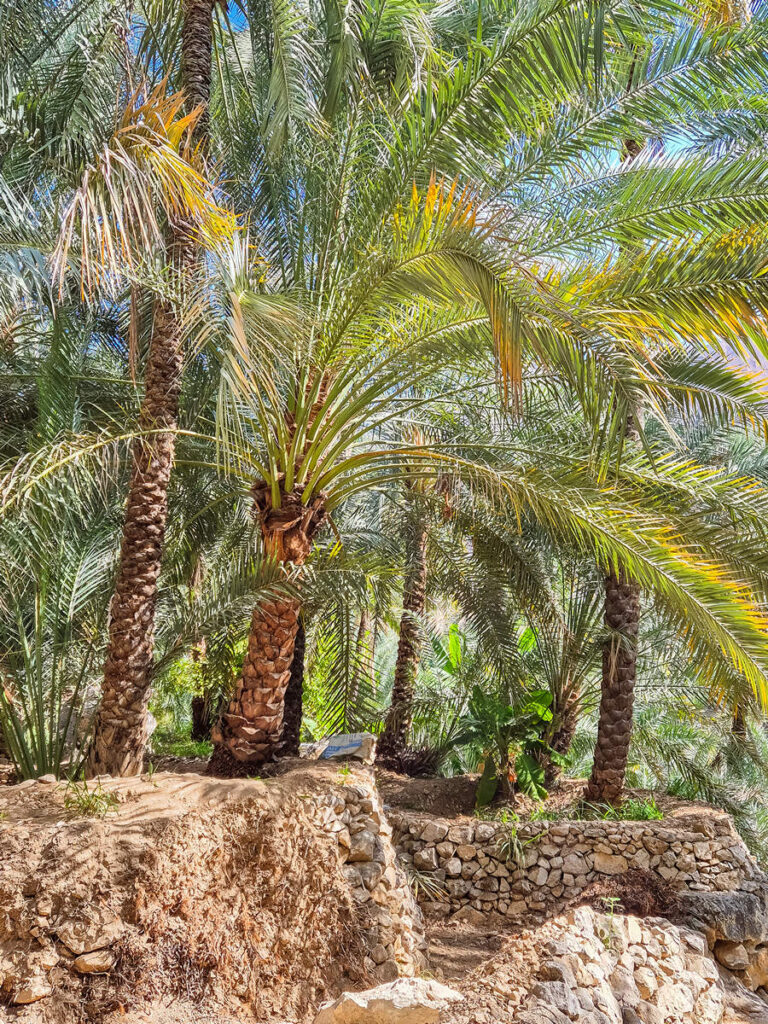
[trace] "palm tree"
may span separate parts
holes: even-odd
[[[411,521],[407,524],[405,557],[406,571],[403,598],[403,610],[400,622],[398,648],[390,706],[377,750],[377,759],[384,762],[403,752],[407,743],[411,724],[416,674],[418,668],[421,640],[420,618],[424,614],[427,578],[427,524],[417,509],[412,509]]]
[[[88,767],[90,774],[134,775],[141,772],[147,739],[146,725],[152,673],[154,620],[168,511],[168,488],[173,465],[183,357],[184,325],[176,304],[162,297],[154,304],[152,332],[145,372],[145,392],[139,419],[140,438],[133,444],[131,477],[126,504],[119,566],[111,609],[102,698],[94,731]],[[184,0],[182,30],[182,83],[187,111],[196,117],[191,126],[191,144],[206,152],[209,145],[207,108],[210,95],[213,0]],[[198,246],[183,219],[175,216],[168,225],[167,264],[178,290],[177,303],[190,302],[199,254]]]
[[[233,110],[227,131],[234,194],[254,196],[254,221],[259,223],[267,276],[245,268],[233,280],[229,313],[236,356],[225,374],[240,428],[249,414],[255,456],[245,457],[244,433],[229,447],[257,471],[253,493],[265,551],[280,562],[302,566],[326,517],[353,491],[390,481],[414,464],[412,450],[380,449],[374,431],[409,411],[404,389],[382,398],[384,386],[398,387],[377,357],[395,360],[407,351],[425,380],[447,371],[447,356],[429,364],[426,342],[479,338],[488,322],[509,395],[519,388],[522,344],[527,343],[538,362],[573,374],[588,406],[611,410],[595,427],[614,436],[628,404],[687,401],[677,383],[653,378],[643,307],[653,301],[657,328],[670,346],[695,337],[709,313],[699,304],[679,302],[669,273],[670,253],[692,229],[717,226],[699,213],[702,187],[721,194],[730,173],[710,163],[699,166],[694,191],[691,169],[650,158],[597,176],[592,167],[581,184],[562,187],[563,167],[572,172],[586,153],[599,160],[609,133],[619,144],[643,118],[665,124],[673,107],[696,129],[687,80],[692,68],[721,82],[726,69],[711,41],[691,35],[683,67],[679,40],[645,55],[638,86],[627,93],[620,75],[612,80],[617,95],[586,110],[575,72],[563,63],[556,75],[539,64],[541,33],[572,37],[575,12],[555,6],[540,9],[541,22],[519,12],[493,42],[493,56],[476,53],[444,74],[436,70],[438,114],[424,127],[420,82],[413,82],[414,96],[387,113],[391,97],[374,101],[364,87],[348,95],[343,114],[320,124],[333,145],[316,146],[316,131],[307,134],[328,67],[318,55],[316,29],[304,33],[294,24],[290,44],[317,75],[304,75],[280,107],[275,104],[274,67],[264,77],[265,95],[254,102],[274,142],[264,157]],[[285,595],[254,615],[244,679],[216,735],[236,760],[258,762],[276,750],[299,613],[298,597]],[[572,148],[562,151],[558,131],[541,122],[535,146],[525,147],[522,94],[507,83],[522,55],[540,72],[536,87],[572,103]],[[630,244],[640,264],[617,260],[585,281],[584,263],[566,273],[552,269],[568,255]],[[505,109],[509,122],[502,139],[474,131],[489,106]],[[421,461],[423,475],[456,464],[452,457],[429,449]],[[712,262],[698,285],[716,307],[735,298],[708,285]],[[700,239],[699,272],[718,246],[713,235]],[[492,193],[494,214],[477,199],[472,174]],[[626,307],[626,316],[615,326],[603,312],[612,301]],[[519,159],[499,163],[500,145],[514,138]],[[663,271],[669,276],[664,288],[649,294],[645,282]],[[472,455],[456,474],[488,474]],[[388,138],[387,149],[367,145],[372,131]],[[257,275],[261,283],[245,303],[243,285]],[[264,347],[257,368],[249,367],[257,344]],[[472,149],[455,144],[471,131]]]
[[[592,771],[584,798],[590,802],[617,805],[622,801],[624,779],[627,768],[633,722],[633,708],[637,666],[637,645],[641,614],[641,588],[621,569],[612,568],[607,573],[604,583],[604,613],[607,632],[602,651],[602,679],[597,738]],[[722,24],[734,20],[746,20],[748,16],[741,3],[715,1],[695,5],[696,13],[706,21]],[[624,140],[622,151],[622,161],[636,159],[642,152],[642,146],[635,137]],[[627,440],[638,440],[635,425],[642,414],[637,407],[630,412],[625,433]],[[630,74],[635,75],[637,61],[632,62]]]
[[[165,87],[132,86],[145,80],[126,41],[130,26],[119,18],[111,20],[106,33],[100,12],[85,4],[75,21],[65,12],[53,19],[42,43],[32,30],[34,5],[17,24],[24,29],[23,43],[10,58],[15,85],[29,96],[43,83],[34,103],[22,103],[2,151],[2,173],[13,195],[50,196],[50,213],[44,200],[35,206],[35,217],[26,227],[39,226],[36,244],[44,251],[54,249],[59,301],[70,301],[70,282],[79,285],[80,299],[95,297],[95,307],[107,296],[118,297],[126,277],[135,285],[149,279],[159,297],[155,303],[139,429],[143,436],[134,443],[121,563],[110,619],[111,639],[107,653],[105,697],[91,763],[92,770],[136,771],[140,768],[152,643],[152,622],[166,510],[166,490],[173,450],[180,368],[181,323],[177,311],[190,263],[190,232],[201,230],[209,240],[232,219],[211,202],[212,190],[192,161],[197,159],[193,139],[201,112],[181,116],[182,98],[166,95]],[[50,228],[53,210],[65,209],[58,241]],[[163,250],[171,273],[158,272],[152,261]],[[139,334],[136,314],[141,304],[132,302],[131,338]],[[12,109],[16,101],[13,90],[4,98]],[[72,74],[51,73],[66,68]],[[48,9],[37,15],[49,19]]]

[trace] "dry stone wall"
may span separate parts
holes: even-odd
[[[514,1018],[523,1024],[568,1024],[721,1024],[726,998],[716,965],[710,956],[703,935],[663,919],[600,913],[589,907],[580,907],[548,921],[534,933],[525,932],[515,938],[493,967],[492,977],[496,994],[503,992],[510,1004],[519,1008]],[[525,962],[530,970],[521,987],[516,966]]]
[[[434,819],[411,813],[391,814],[395,843],[402,862],[434,883],[421,888],[426,892],[438,892],[440,899],[424,899],[430,910],[446,915],[466,906],[481,912],[496,912],[515,921],[535,912],[547,911],[574,897],[599,877],[621,874],[630,868],[648,869],[679,888],[695,891],[756,891],[762,875],[726,815],[647,822],[585,821],[536,822],[515,826],[486,821]]]
[[[371,773],[370,781],[365,779],[366,769],[356,772],[355,780],[314,797],[318,826],[336,836],[344,873],[364,924],[364,937],[370,960],[367,965],[372,974],[382,982],[391,981],[400,976],[415,976],[426,962],[426,941],[422,912],[415,900],[402,865],[398,863],[392,840],[392,830],[387,820]]]

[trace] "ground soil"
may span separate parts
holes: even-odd
[[[156,1024],[225,1024],[227,1020],[302,1021],[312,1016],[318,1003],[342,990],[365,985],[364,948],[354,905],[338,859],[335,837],[319,833],[305,808],[308,793],[329,789],[329,775],[337,776],[338,766],[305,766],[303,772],[272,781],[207,779],[193,774],[110,780],[103,788],[117,797],[118,807],[101,818],[84,818],[67,805],[66,787],[35,783],[0,788],[0,905],[8,916],[0,922],[0,945],[35,948],[37,943],[22,938],[26,920],[32,928],[41,898],[50,906],[45,927],[54,937],[61,921],[80,918],[82,905],[107,907],[127,925],[116,945],[117,964],[109,975],[78,976],[63,962],[56,968],[57,996],[10,1013],[25,1024],[117,1021]]]
[[[298,1022],[310,1019],[314,1006],[340,989],[365,986],[365,973],[348,894],[331,845],[322,843],[302,819],[302,802],[311,787],[326,788],[339,765],[287,759],[263,773],[273,778],[229,781],[201,777],[206,763],[198,759],[157,758],[153,778],[116,780],[108,785],[120,801],[116,811],[98,820],[80,819],[65,807],[65,789],[37,784],[0,788],[1,816],[0,905],[33,874],[62,913],[73,899],[99,899],[135,926],[120,944],[118,966],[109,985],[96,976],[83,987],[69,990],[58,1015],[24,1017],[24,1023],[86,1021],[104,1024],[233,1024],[237,1021]],[[429,922],[430,972],[463,992],[466,1000],[452,1009],[449,1024],[505,1024],[514,1020],[516,1004],[539,966],[535,931],[517,930],[501,920],[480,926],[440,919]],[[476,778],[412,779],[376,769],[384,804],[433,816],[472,819]],[[579,899],[600,907],[606,897],[617,897],[625,910],[642,915],[675,917],[674,891],[655,876],[632,872],[595,883]],[[565,780],[547,799],[545,807],[563,817],[580,801],[584,781]],[[766,1024],[765,1004],[741,994],[729,1010],[728,1024]],[[668,819],[722,813],[708,806],[654,795]],[[538,805],[517,794],[510,805],[523,821]],[[298,825],[285,831],[283,809],[293,807]]]

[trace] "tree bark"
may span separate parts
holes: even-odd
[[[597,741],[593,766],[585,797],[587,801],[617,805],[621,803],[632,731],[634,694],[636,678],[637,642],[640,613],[640,586],[634,582],[612,572],[605,579],[605,621],[612,634],[604,642],[602,657],[602,679]]]
[[[256,607],[253,612],[246,657],[234,696],[212,732],[215,748],[208,766],[208,774],[227,777],[246,776],[281,752],[285,694],[291,674],[296,638],[299,628],[300,601],[294,596],[281,596],[266,601]],[[313,540],[325,520],[326,493],[317,491],[306,506],[302,500],[302,488],[298,486],[290,492],[284,491],[284,477],[278,478],[280,502],[274,506],[272,486],[265,480],[258,481],[252,491],[266,555],[283,564],[303,565],[310,553]]]
[[[160,432],[137,439],[132,448],[132,471],[123,530],[119,570],[112,602],[102,699],[96,718],[94,736],[88,762],[89,774],[135,775],[141,772],[147,737],[147,711],[150,693],[155,609],[168,507],[167,495],[174,453],[182,358],[180,325],[170,305],[158,301],[146,373],[146,390],[140,416],[141,431],[155,430]]]
[[[132,466],[117,579],[112,603],[102,699],[95,723],[94,737],[87,764],[87,774],[135,775],[141,773],[147,740],[147,712],[150,694],[155,610],[168,510],[168,488],[174,456],[182,362],[182,328],[173,306],[165,300],[155,301],[154,321],[145,377],[145,394],[140,413],[141,431],[158,431],[135,441],[132,451]],[[182,67],[191,106],[207,105],[210,87],[213,0],[186,0],[182,38]],[[198,252],[183,225],[169,228],[168,260],[183,288],[186,276],[195,264]],[[203,148],[208,143],[205,121],[198,121],[195,138]]]
[[[349,694],[349,704],[353,709],[359,697],[361,683],[369,681],[372,675],[372,656],[370,632],[370,614],[366,605],[361,612],[355,646],[355,666]]]
[[[272,758],[279,748],[284,714],[284,700],[290,677],[299,623],[300,604],[297,599],[290,597],[266,601],[255,607],[253,611],[246,656],[234,696],[212,732],[215,749],[208,769],[210,774],[246,775]]]
[[[424,613],[427,574],[426,553],[427,531],[426,523],[416,516],[407,537],[407,564],[402,613],[391,701],[383,732],[378,745],[378,759],[385,760],[403,752],[406,747],[412,721],[414,688],[420,653],[420,632],[419,619]]]
[[[558,754],[565,757],[570,749],[576,730],[578,722],[580,693],[576,691],[569,694],[561,711],[554,709],[554,713],[559,719],[548,745]],[[549,789],[556,785],[562,773],[562,767],[549,756],[545,766],[545,787]]]
[[[301,726],[303,715],[303,688],[305,649],[306,643],[305,629],[302,618],[300,617],[296,635],[288,685],[285,693],[283,722],[282,751],[286,756],[299,756]]]

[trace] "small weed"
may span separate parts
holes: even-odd
[[[116,809],[118,802],[117,798],[114,794],[104,790],[99,782],[94,788],[89,788],[86,782],[78,783],[75,779],[67,783],[63,806],[68,810],[84,816],[101,817]]]
[[[155,766],[151,760],[148,764],[145,774],[148,782],[152,784],[156,788],[158,788],[158,784],[154,778],[156,771]]]
[[[408,881],[414,896],[417,900],[421,897],[426,898],[431,901],[444,901],[447,897],[444,889],[441,883],[430,875],[410,866],[408,869]]]
[[[529,821],[555,821],[562,820],[569,815],[565,812],[549,808],[543,803],[539,803],[535,809],[529,814]]]
[[[342,781],[344,781],[352,774],[351,769],[347,761],[345,764],[338,769],[338,774],[341,778]]]
[[[662,820],[664,816],[663,812],[657,805],[654,797],[648,800],[632,798],[628,799],[619,807],[613,807],[609,805],[595,804],[584,802],[576,810],[573,816],[587,820],[629,821],[634,820]]]
[[[3,822],[8,820],[8,815],[5,811],[0,811],[0,822]]]
[[[622,820],[662,820],[664,817],[664,813],[656,804],[655,798],[652,797],[648,800],[631,798],[626,801],[620,809],[620,815]]]
[[[481,808],[476,808],[474,813],[477,818],[481,820],[493,821],[505,824],[519,821],[519,816],[512,810],[508,808],[491,808],[486,806]]]
[[[603,944],[608,952],[613,952],[616,937],[615,920],[615,915],[623,909],[621,903],[620,898],[616,896],[602,896],[601,901],[605,909],[608,925],[605,931],[601,930],[600,937]]]

